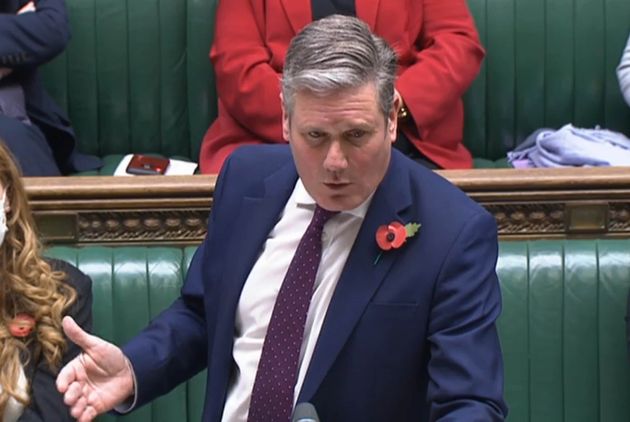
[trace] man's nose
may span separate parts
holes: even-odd
[[[346,168],[348,164],[346,156],[340,142],[335,140],[330,143],[324,163],[325,169],[329,171],[337,171],[342,170]]]

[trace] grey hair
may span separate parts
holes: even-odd
[[[392,111],[397,64],[396,54],[386,41],[372,33],[367,24],[354,17],[339,15],[332,15],[311,23],[293,38],[289,46],[285,60],[281,83],[284,105],[289,116],[294,108],[294,93],[304,90],[319,95],[326,95],[339,90],[360,87],[370,82],[374,83],[378,93],[379,107],[385,117]]]

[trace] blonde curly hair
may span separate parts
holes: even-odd
[[[5,206],[7,230],[4,241],[0,247],[0,416],[4,413],[8,400],[12,397],[26,406],[30,400],[30,394],[24,395],[16,388],[21,366],[30,360],[38,361],[43,358],[51,370],[55,371],[59,368],[66,345],[61,326],[61,321],[65,311],[75,302],[77,294],[73,288],[64,282],[66,276],[63,272],[53,271],[50,266],[42,257],[42,247],[38,238],[20,173],[7,147],[0,140],[0,195],[5,192]],[[8,328],[11,321],[19,313],[25,313],[34,317],[36,324],[34,331],[24,339],[13,337]]]

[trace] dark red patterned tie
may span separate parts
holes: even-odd
[[[286,274],[276,300],[263,346],[251,398],[248,422],[284,422],[290,420],[298,369],[298,363],[304,332],[306,318],[312,296],[314,284],[321,256],[322,242],[321,238],[323,227],[327,220],[337,213],[316,206],[313,217],[298,246]]]

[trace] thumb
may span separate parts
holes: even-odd
[[[65,316],[62,321],[63,330],[67,337],[84,351],[89,353],[89,350],[96,347],[99,343],[98,337],[93,336],[84,331],[74,320],[71,316]]]

